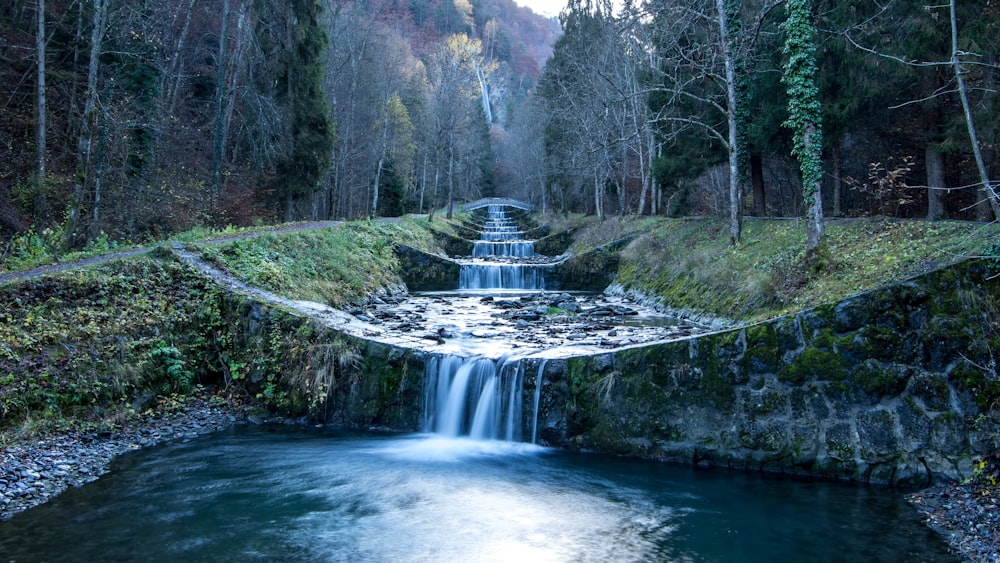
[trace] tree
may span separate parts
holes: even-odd
[[[329,118],[329,111],[323,93],[323,60],[327,39],[318,21],[322,6],[315,0],[290,0],[290,11],[285,22],[287,44],[284,53],[288,60],[279,79],[285,90],[286,102],[290,116],[288,136],[291,147],[287,158],[279,164],[276,188],[284,197],[286,222],[293,219],[295,199],[314,193],[319,187],[319,182],[329,166],[333,137],[333,131]]]
[[[476,68],[488,67],[482,56],[481,42],[462,34],[449,36],[428,58],[427,65],[437,144],[446,170],[447,192],[447,215],[451,218],[458,189],[464,184],[471,189],[471,183],[484,171],[480,165],[483,155],[489,153],[488,130],[481,103],[481,90]]]
[[[37,20],[36,43],[37,71],[37,144],[36,169],[35,180],[38,192],[44,194],[44,187],[46,179],[46,88],[45,80],[46,76],[45,63],[46,56],[45,17],[45,0],[37,0]]]
[[[889,2],[872,13],[856,13],[857,20],[843,30],[844,39],[859,52],[876,61],[892,60],[891,73],[905,77],[907,86],[918,85],[920,90],[915,96],[908,87],[905,96],[886,102],[893,111],[920,110],[926,170],[929,218],[939,218],[945,211],[939,196],[945,189],[946,176],[954,186],[956,177],[969,173],[978,179],[974,182],[958,182],[962,188],[968,186],[977,188],[976,216],[982,220],[995,216],[1000,207],[989,173],[989,153],[996,140],[979,141],[980,125],[985,125],[985,131],[997,131],[997,113],[990,110],[995,94],[992,77],[995,73],[997,42],[997,10],[988,2],[977,0],[959,4],[950,2],[932,6],[919,6],[904,2]],[[942,22],[949,26],[947,32],[942,33]],[[881,90],[891,91],[881,80]],[[962,162],[972,163],[971,167],[960,166]],[[970,89],[968,81],[978,83]]]
[[[771,0],[745,5],[729,0],[662,0],[655,5],[652,40],[659,58],[655,87],[658,91],[654,98],[661,135],[670,143],[695,130],[712,138],[717,147],[723,151],[728,165],[728,206],[730,225],[730,243],[734,245],[740,240],[742,229],[742,178],[748,163],[746,156],[747,122],[745,109],[748,86],[749,62],[755,57],[760,31],[777,2]]]
[[[68,210],[63,244],[64,248],[69,249],[79,246],[87,239],[83,227],[83,216],[85,209],[85,199],[88,189],[97,189],[100,180],[95,180],[94,141],[98,91],[98,76],[103,41],[107,23],[107,14],[108,0],[93,0],[90,49],[84,107],[78,134],[77,153],[77,169],[74,185],[73,197]],[[99,208],[99,198],[92,204],[95,215]]]
[[[807,243],[807,260],[815,259],[823,238],[823,221],[821,187],[823,173],[822,164],[822,117],[815,77],[816,67],[814,52],[816,31],[812,21],[811,0],[788,0],[786,4],[787,19],[781,26],[786,34],[784,51],[788,58],[782,79],[787,88],[789,100],[787,126],[794,131],[793,155],[799,160],[806,213]]]

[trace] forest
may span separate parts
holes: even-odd
[[[881,216],[991,221],[998,213],[995,185],[1000,117],[995,106],[1000,6],[988,0],[966,0],[930,6],[912,1],[726,0],[570,1],[557,20],[540,17],[508,0],[18,0],[0,7],[0,233],[4,258],[29,239],[70,250],[103,240],[145,242],[192,228],[425,213],[484,196],[515,196],[548,211],[612,215],[716,215],[730,218],[730,241],[739,242],[743,216],[809,217],[821,232],[823,217]]]

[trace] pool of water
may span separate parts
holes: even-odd
[[[585,561],[954,561],[941,538],[922,525],[898,492],[823,482],[804,482],[773,477],[554,451],[525,444],[444,439],[430,435],[353,434],[312,428],[242,428],[134,452],[119,458],[107,476],[0,524],[0,556],[5,561],[345,561],[357,562],[460,561],[570,562]]]

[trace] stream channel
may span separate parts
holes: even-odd
[[[566,452],[537,445],[537,428],[518,424],[539,400],[521,395],[527,357],[540,376],[548,359],[683,337],[702,330],[625,301],[603,296],[553,292],[547,286],[552,260],[539,257],[501,207],[491,207],[473,256],[462,260],[461,291],[421,295],[355,313],[363,322],[389,329],[443,350],[426,363],[424,434],[367,433],[304,427],[243,427],[136,451],[116,458],[109,474],[0,524],[0,556],[5,561],[515,561],[522,563],[538,561],[957,561],[942,538],[923,525],[898,491]]]

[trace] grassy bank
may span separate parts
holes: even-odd
[[[206,359],[216,357],[220,345],[215,329],[220,323],[216,286],[211,281],[162,254],[115,261],[91,268],[0,286],[0,442],[58,431],[109,431],[154,405],[158,397],[188,393],[198,383],[214,381],[217,368]]]
[[[728,245],[728,224],[720,219],[639,219],[609,226],[596,222],[584,228],[578,240],[608,241],[620,238],[623,232],[643,232],[622,252],[622,263],[616,279],[622,285],[656,297],[662,303],[673,308],[698,311],[740,322],[756,321],[831,302],[973,256],[988,253],[1000,236],[1000,225],[948,221],[934,222],[875,219],[834,220],[827,223],[826,240],[830,261],[818,270],[805,266],[805,228],[800,220],[747,219],[741,243],[734,248]]]
[[[403,219],[397,222],[377,222],[359,221],[328,229],[273,234],[223,243],[198,245],[204,257],[214,262],[247,283],[295,299],[321,302],[334,306],[340,306],[360,300],[376,291],[399,282],[399,262],[393,250],[396,244],[404,244],[430,252],[439,252],[426,219]],[[445,221],[435,220],[434,227],[445,228]]]
[[[182,397],[200,384],[224,386],[233,392],[259,398],[264,405],[289,413],[301,408],[302,398],[293,390],[295,373],[283,360],[299,358],[307,327],[268,318],[265,335],[252,347],[239,314],[216,284],[162,250],[138,257],[114,260],[91,267],[0,285],[0,444],[56,432],[112,431],[144,413],[164,398]],[[398,262],[392,248],[399,242],[434,252],[434,239],[424,220],[406,219],[393,223],[357,222],[331,228],[266,234],[222,243],[192,242],[208,256],[249,283],[295,299],[317,300],[334,305],[348,304],[398,281]],[[444,221],[434,220],[435,228],[448,228]]]

